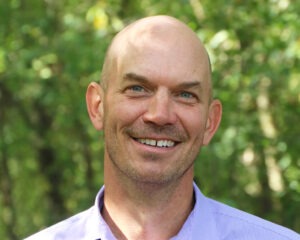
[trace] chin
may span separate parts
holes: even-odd
[[[181,175],[178,174],[178,172],[171,174],[170,172],[169,174],[163,173],[160,172],[160,173],[148,171],[146,173],[142,173],[134,172],[136,173],[127,174],[127,176],[133,180],[133,181],[142,185],[147,185],[151,186],[151,185],[155,186],[162,185],[160,186],[165,185],[173,182],[180,178]]]

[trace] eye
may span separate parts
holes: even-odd
[[[135,92],[142,92],[146,90],[142,87],[138,85],[133,85],[135,86],[128,87],[128,90]]]
[[[181,92],[179,95],[180,97],[188,99],[193,98],[194,98],[194,95],[192,93],[186,92]]]
[[[183,103],[193,104],[199,102],[199,99],[197,95],[193,93],[186,91],[180,91],[179,93],[178,91],[177,98],[178,100]]]
[[[147,89],[144,87],[140,85],[132,85],[125,88],[124,92],[128,97],[143,97],[148,95],[149,93],[148,89]]]

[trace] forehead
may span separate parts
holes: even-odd
[[[195,34],[191,30],[181,23],[168,22],[164,24],[157,23],[139,26],[134,26],[117,36],[112,45],[111,55],[113,56],[114,60],[111,70],[118,80],[122,80],[125,73],[133,72],[151,79],[171,79],[174,81],[196,80],[205,81],[210,81],[210,69],[207,52]]]
[[[195,51],[195,49],[190,48],[185,45],[178,43],[175,41],[168,43],[161,41],[157,41],[155,42],[145,42],[137,44],[135,43],[129,42],[126,51],[123,56],[118,59],[119,72],[119,77],[123,76],[128,73],[132,72],[137,74],[154,80],[159,79],[166,81],[171,80],[174,82],[180,83],[184,81],[206,81],[210,76],[209,67],[205,58],[207,56],[203,56]]]

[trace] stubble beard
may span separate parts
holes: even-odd
[[[106,147],[105,147],[108,157],[117,173],[121,179],[133,181],[137,184],[146,185],[159,186],[166,185],[175,181],[178,181],[189,169],[193,168],[194,163],[200,149],[195,149],[195,147],[189,151],[181,154],[186,155],[182,158],[178,157],[180,158],[182,164],[177,164],[176,163],[177,167],[169,166],[164,172],[160,172],[150,171],[146,172],[145,169],[139,169],[131,163],[135,162],[127,155],[126,159],[123,158],[126,156],[120,156],[121,152],[118,152],[118,149],[123,149],[119,142],[114,138],[110,137],[110,142],[106,142]],[[187,134],[180,131],[174,127],[162,128],[163,127],[156,128],[152,126],[148,126],[143,128],[137,127],[129,127],[125,129],[123,134],[130,136],[147,136],[147,133],[150,131],[160,132],[164,132],[165,135],[171,135],[173,139],[178,139],[183,142],[187,140],[188,138]],[[141,157],[147,159],[147,161],[161,161],[160,157],[156,154],[149,153],[145,154]],[[114,133],[113,129],[107,129],[106,133],[105,135]]]

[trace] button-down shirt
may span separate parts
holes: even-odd
[[[293,231],[255,216],[228,206],[204,196],[194,183],[195,203],[194,208],[188,217],[178,234],[170,240],[300,240],[300,235]],[[101,209],[103,205],[104,188],[103,186],[97,195],[94,206],[87,210],[65,220],[41,231],[24,240],[116,240],[109,227],[101,215]]]

